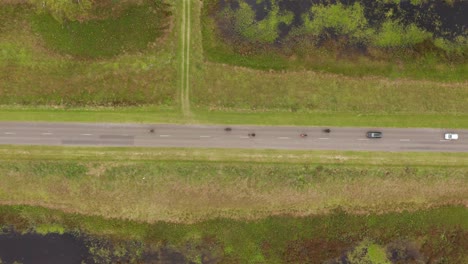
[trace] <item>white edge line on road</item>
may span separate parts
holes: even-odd
[[[170,135],[158,135],[161,137],[170,137]]]

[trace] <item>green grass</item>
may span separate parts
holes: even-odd
[[[60,23],[50,15],[46,14],[42,14],[34,16],[32,25],[33,29],[41,35],[49,46],[61,52],[72,55],[93,58],[106,57],[118,55],[124,51],[131,52],[145,50],[149,44],[161,36],[166,18],[163,12],[155,7],[157,6],[145,5],[139,6],[131,7],[124,11],[119,17],[102,20],[93,20],[82,22],[77,21]]]
[[[0,94],[0,105],[43,106],[106,107],[115,106],[140,106],[151,105],[155,107],[170,107],[178,104],[176,45],[178,28],[171,29],[171,24],[174,17],[169,16],[174,6],[166,6],[154,14],[146,12],[150,10],[147,5],[131,9],[126,16],[94,22],[66,22],[62,25],[49,16],[36,14],[32,8],[24,5],[1,4],[0,13],[1,20],[0,33]],[[98,56],[103,58],[86,59],[82,56]],[[81,56],[80,58],[69,56],[68,53]]]
[[[53,233],[63,234],[65,232],[65,228],[63,226],[56,224],[40,224],[35,227],[35,232],[40,234],[44,235],[48,234]]]
[[[151,107],[91,107],[75,108],[53,107],[40,107],[4,106],[0,108],[0,121],[37,121],[60,122],[103,122],[126,123],[183,123],[184,119],[180,111],[174,107],[170,106],[166,107],[159,107],[155,106]]]
[[[268,150],[218,149],[188,148],[153,148],[97,147],[68,147],[42,146],[15,146],[1,145],[0,150],[0,160],[7,160],[55,161],[116,162],[124,161],[133,162],[180,161],[201,162],[237,162],[282,163],[303,164],[307,163],[318,164],[361,166],[381,165],[390,166],[435,166],[464,167],[468,159],[468,153],[444,153],[422,152],[401,152],[397,155],[388,152],[340,151],[286,150]]]
[[[345,113],[349,116],[369,115],[384,116],[419,116],[423,120],[428,116],[439,116],[440,120],[445,116],[467,115],[468,111],[468,90],[465,83],[440,83],[436,82],[378,78],[374,77],[353,78],[344,76],[309,72],[305,71],[291,72],[268,72],[211,63],[205,63],[204,78],[192,86],[191,98],[193,107],[206,108],[219,111],[243,112],[241,110],[251,110],[251,112],[280,112],[309,112],[310,114],[333,113],[340,119],[339,115]]]
[[[92,108],[64,108],[42,107],[23,107],[1,106],[0,111],[0,121],[33,121],[56,122],[98,122],[131,123],[167,123],[194,124],[198,123],[207,124],[241,124],[264,125],[295,125],[299,126],[376,127],[413,127],[468,128],[468,116],[464,114],[455,115],[447,114],[366,114],[352,113],[318,112],[265,111],[246,110],[242,111],[234,109],[218,110],[212,110],[204,108],[192,108],[192,116],[186,117],[177,109],[173,107],[140,107]]]
[[[202,251],[230,263],[252,263],[252,259],[262,259],[268,263],[305,263],[313,261],[324,261],[340,257],[343,253],[356,247],[369,247],[373,258],[377,246],[383,248],[399,247],[404,256],[406,247],[428,258],[449,263],[462,263],[466,258],[463,239],[467,232],[467,210],[463,207],[445,207],[429,210],[385,214],[351,215],[338,211],[326,216],[301,217],[275,216],[256,221],[239,221],[224,219],[218,219],[191,224],[177,224],[161,222],[149,224],[113,219],[107,220],[100,217],[93,217],[74,214],[67,214],[59,211],[27,206],[0,206],[0,225],[13,225],[19,230],[34,229],[37,225],[48,224],[60,225],[66,230],[79,230],[86,234],[99,237],[104,236],[116,241],[120,239],[143,242],[145,247],[156,248],[165,245],[181,253],[193,261],[201,261]],[[382,253],[377,252],[382,259]]]
[[[198,109],[194,108],[196,121],[201,123],[222,124],[242,124],[265,125],[286,125],[309,126],[326,126],[349,127],[411,127],[416,128],[420,127],[437,128],[468,128],[468,114],[453,115],[447,114],[370,114],[330,112],[302,112],[280,111],[258,111],[246,110],[242,111],[233,109],[220,110]]]

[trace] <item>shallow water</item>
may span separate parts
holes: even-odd
[[[386,19],[385,14],[391,11],[394,13],[393,19],[399,20],[404,24],[409,24],[414,23],[419,27],[433,33],[435,37],[443,37],[447,39],[452,40],[458,36],[468,36],[468,1],[456,1],[452,6],[443,1],[429,1],[420,5],[412,5],[409,0],[401,0],[400,4],[393,3],[389,4],[382,3],[375,0],[335,0],[331,1],[327,0],[275,0],[280,10],[293,12],[294,19],[291,25],[280,27],[281,32],[280,35],[285,36],[294,27],[302,24],[301,16],[305,13],[309,11],[313,4],[322,4],[327,5],[340,2],[344,5],[352,5],[358,1],[364,8],[364,12],[369,24],[374,27],[379,27]],[[238,1],[244,1],[252,7],[256,14],[256,20],[262,20],[267,16],[272,4],[272,0],[219,0],[221,10],[228,6],[235,10],[239,7]]]
[[[38,264],[44,263],[53,264],[58,263],[56,264],[80,263],[89,260],[90,256],[88,250],[83,241],[70,234],[62,234],[64,235],[54,234],[43,235],[35,234],[30,234],[9,233],[0,235],[0,258],[3,262],[1,263],[12,263],[16,261],[25,264],[31,263]]]

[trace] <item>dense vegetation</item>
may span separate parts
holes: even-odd
[[[83,241],[88,249],[90,259],[103,263],[154,261],[162,258],[168,261],[192,261],[196,263],[351,263],[404,263],[413,262],[450,263],[464,263],[467,259],[467,225],[468,211],[463,207],[445,207],[429,210],[385,214],[357,215],[350,215],[338,210],[326,216],[301,217],[277,216],[255,221],[238,221],[226,219],[217,219],[190,224],[177,224],[161,222],[149,224],[71,214],[36,207],[20,206],[0,206],[0,226],[12,228],[20,232],[35,232],[48,233],[61,232],[70,233]]]
[[[210,0],[204,6],[204,25],[207,29],[204,33],[205,49],[209,58],[218,61],[264,69],[279,69],[302,68],[320,70],[351,75],[394,75],[406,77],[453,81],[461,81],[466,80],[468,48],[468,32],[464,25],[463,10],[468,10],[468,4],[463,1],[439,2],[423,1],[371,1],[367,0],[334,2],[309,0],[295,1],[286,0],[236,1]],[[426,65],[425,70],[418,69],[418,65]],[[431,74],[427,74],[428,68],[432,69]],[[350,65],[340,65],[342,61]],[[391,65],[399,65],[395,69]],[[449,68],[439,68],[445,65]]]

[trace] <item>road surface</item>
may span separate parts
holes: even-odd
[[[231,126],[232,131],[228,132],[224,130],[225,126],[191,125],[158,125],[116,124],[64,123],[24,123],[0,122],[0,144],[23,145],[80,146],[131,146],[154,147],[197,147],[216,148],[281,149],[324,150],[361,150],[384,151],[425,151],[448,152],[468,152],[468,130],[377,128],[331,128],[331,133],[323,133],[323,127],[295,127],[239,126]],[[366,139],[366,131],[383,131],[383,139]],[[443,139],[444,132],[457,132],[461,139],[454,141],[448,141]],[[302,138],[298,135],[305,132],[308,137]],[[255,133],[256,137],[249,137],[248,133]],[[154,132],[149,131],[154,128]]]

